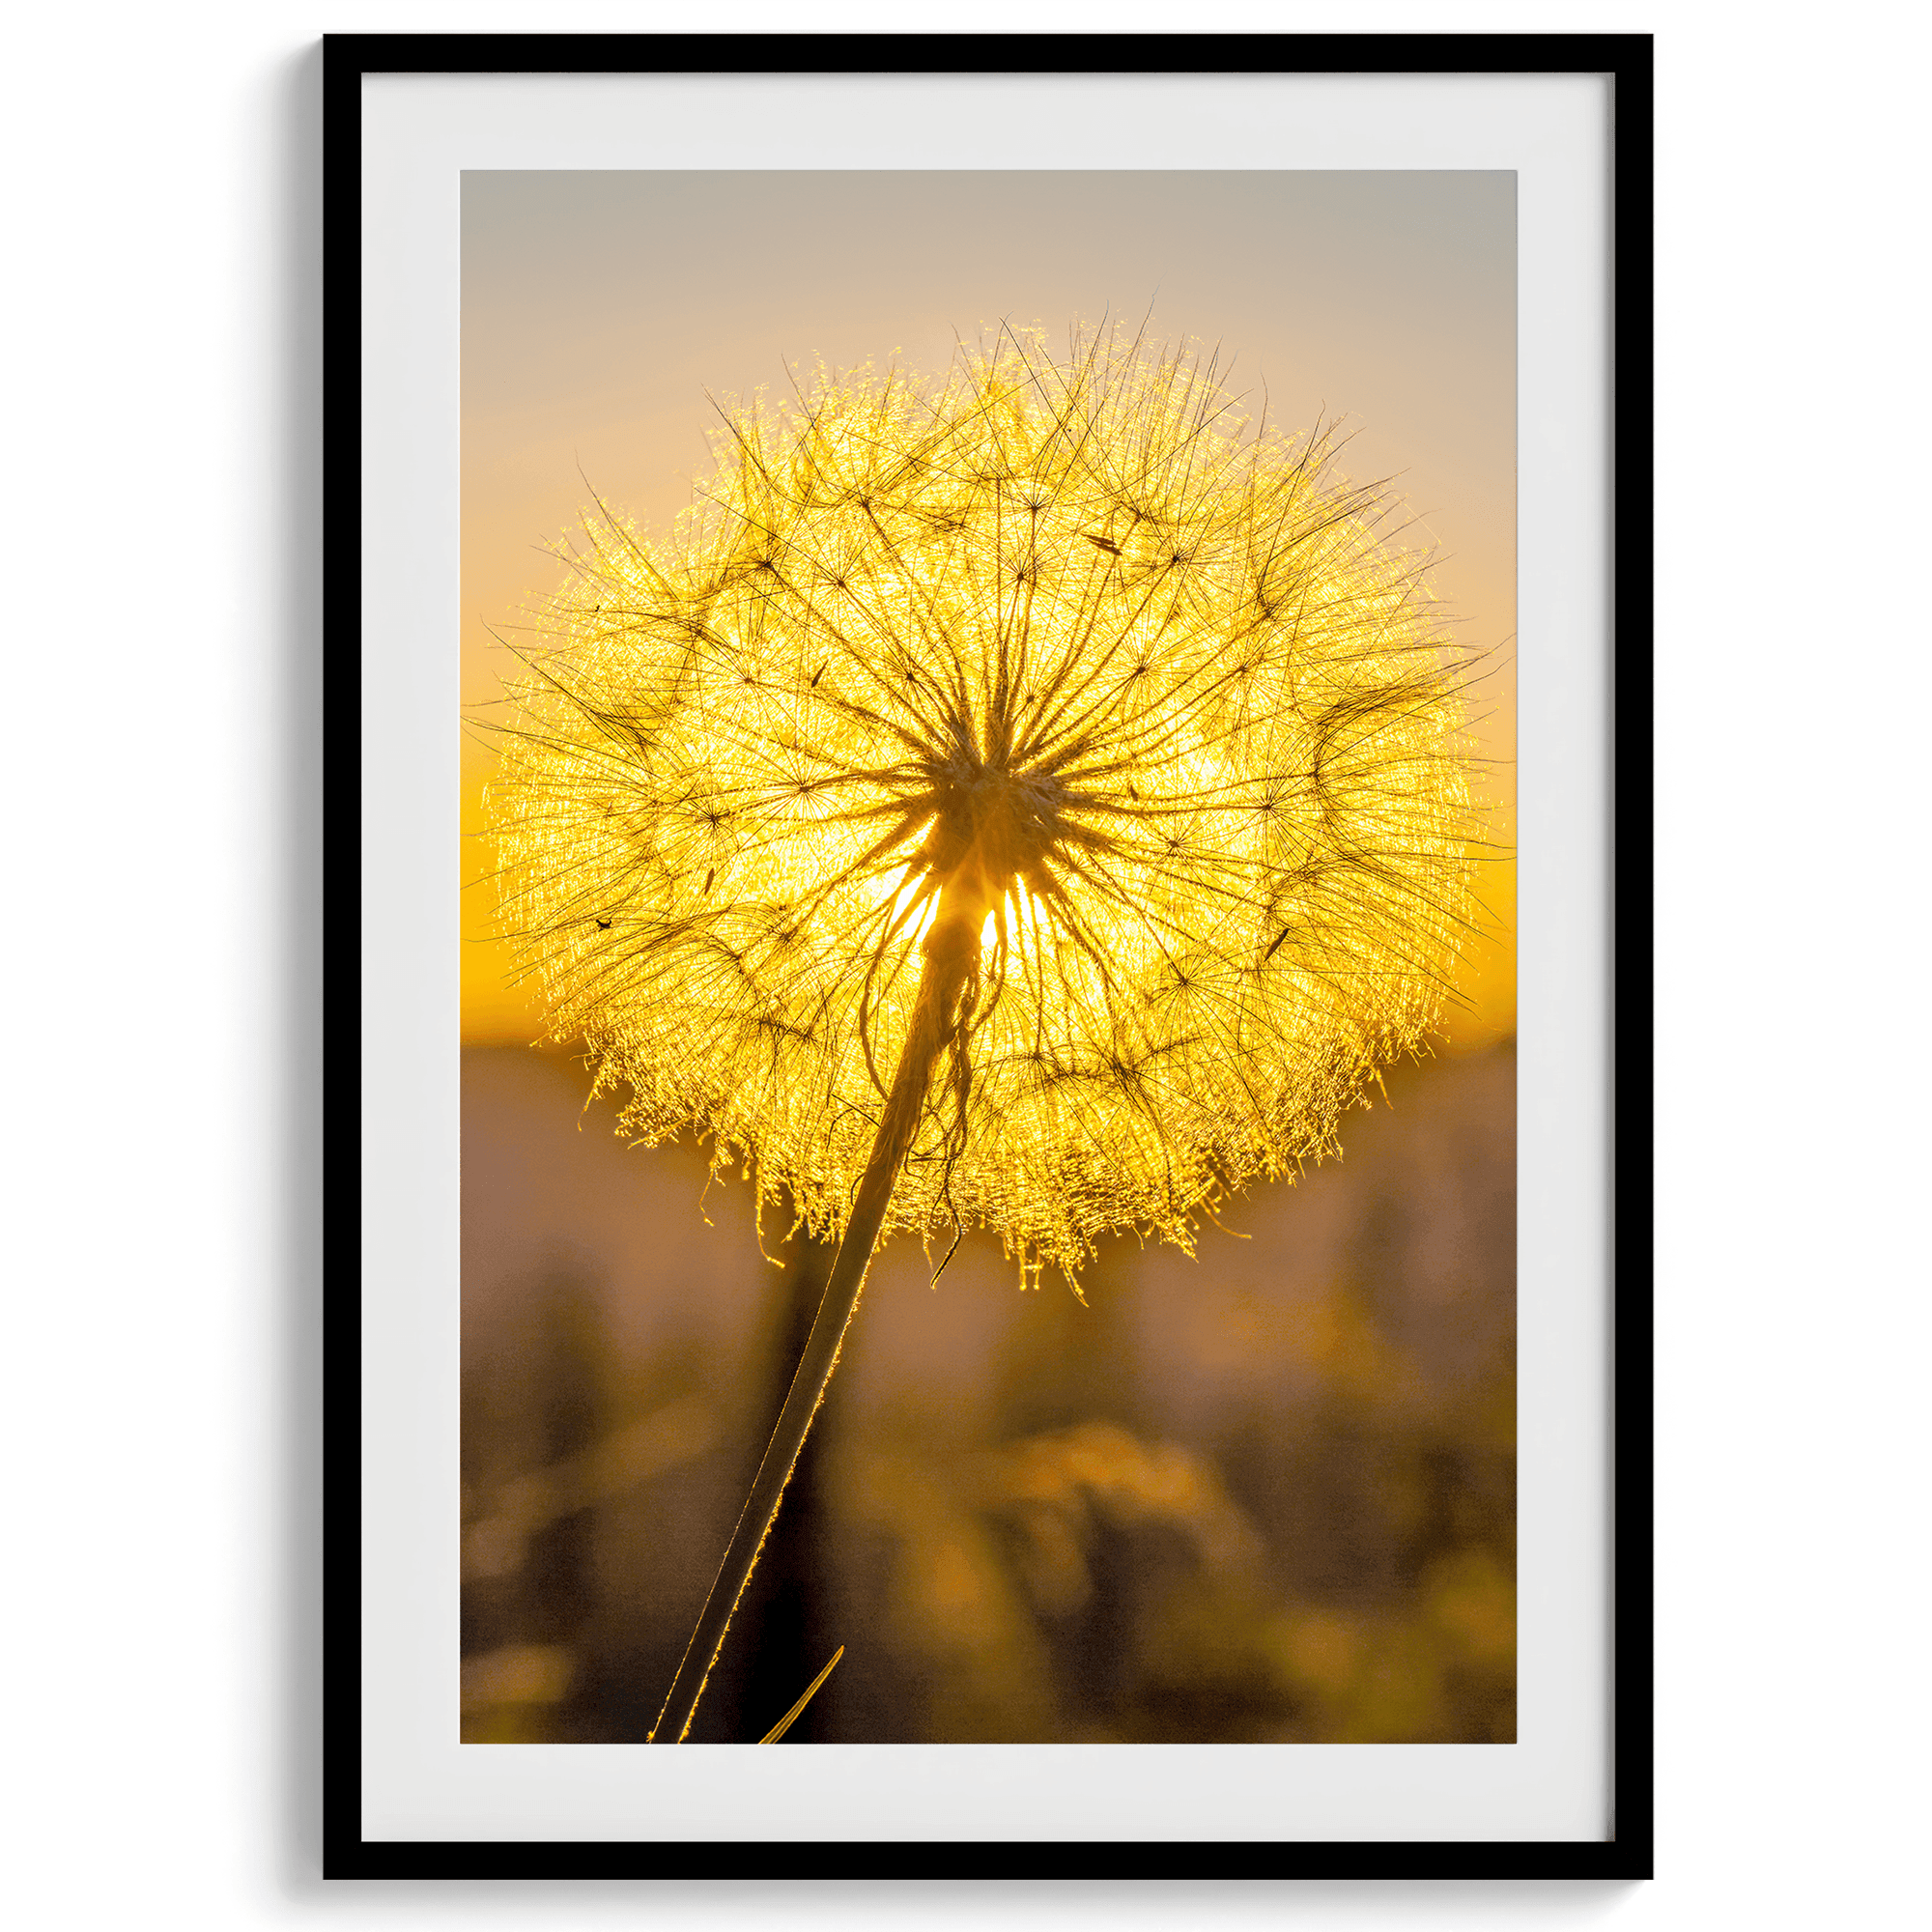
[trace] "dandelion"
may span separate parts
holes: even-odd
[[[1413,557],[1385,541],[1386,498],[1333,478],[1331,434],[1292,440],[1247,419],[1207,357],[1076,332],[1064,354],[1009,329],[929,383],[894,368],[818,375],[783,406],[735,409],[718,438],[716,477],[662,543],[598,506],[542,619],[492,793],[510,927],[544,988],[554,1037],[587,1043],[597,1091],[624,1091],[623,1128],[647,1143],[692,1128],[838,1251],[816,1325],[733,1543],[655,1735],[681,1739],[825,1385],[881,1234],[996,1230],[1026,1285],[1050,1266],[1072,1280],[1104,1232],[1132,1229],[1183,1244],[1224,1192],[1332,1151],[1338,1119],[1380,1065],[1419,1045],[1440,1010],[1469,904],[1471,813],[1462,668]]]

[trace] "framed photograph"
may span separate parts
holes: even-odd
[[[1651,1864],[1649,1047],[1651,41],[1646,37],[329,37],[325,43],[331,1197],[341,1209],[327,1302],[327,1876],[681,1878],[761,1877],[1648,1877]]]

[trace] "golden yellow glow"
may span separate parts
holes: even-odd
[[[1334,479],[1324,438],[1290,440],[1247,421],[1202,358],[1076,336],[1062,355],[1030,331],[966,354],[936,383],[893,370],[819,375],[784,407],[736,410],[718,439],[716,476],[663,543],[601,509],[563,555],[569,579],[542,614],[490,798],[505,877],[505,922],[547,994],[553,1037],[588,1042],[600,1089],[628,1088],[624,1127],[648,1142],[690,1126],[752,1164],[763,1194],[787,1186],[815,1232],[839,1229],[877,1129],[942,891],[966,892],[985,939],[951,1053],[894,1196],[889,1228],[994,1227],[1026,1266],[1077,1267],[1100,1232],[1131,1226],[1180,1241],[1217,1191],[1330,1151],[1337,1120],[1378,1065],[1422,1042],[1447,985],[1469,906],[1471,812],[1458,661],[1412,558],[1380,538],[1385,500]]]

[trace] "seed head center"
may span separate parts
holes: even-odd
[[[1018,879],[1038,893],[1052,889],[1044,865],[1060,833],[1066,788],[1048,773],[1019,770],[956,753],[933,776],[936,818],[926,842],[925,856],[929,873],[943,880],[962,910],[980,915],[998,905]]]

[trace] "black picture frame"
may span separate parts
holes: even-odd
[[[701,72],[1590,74],[1609,77],[1614,145],[1611,163],[1611,1605],[1607,1684],[1613,1837],[1594,1842],[490,1842],[369,1840],[361,1834],[361,1326],[355,1236],[332,1236],[325,1315],[324,1875],[328,1878],[1038,1877],[1160,1879],[1511,1878],[1647,1879],[1653,1871],[1651,926],[1653,41],[1647,35],[932,36],[328,35],[324,42],[326,635],[331,639],[326,890],[329,988],[326,1179],[336,1230],[360,1225],[360,631],[361,550],[361,84],[365,75]]]

